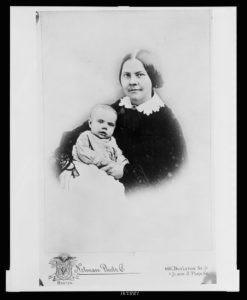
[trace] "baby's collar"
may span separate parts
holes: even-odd
[[[159,96],[155,93],[153,97],[149,100],[135,107],[136,109],[137,111],[141,112],[146,115],[149,115],[153,113],[153,112],[157,112],[161,109],[160,108],[165,106],[164,102],[161,100]],[[119,106],[123,106],[126,108],[130,109],[134,108],[134,107],[131,103],[130,99],[127,95],[120,100]]]

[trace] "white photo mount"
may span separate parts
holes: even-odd
[[[237,291],[239,278],[236,262],[236,77],[236,8],[121,8],[111,9],[75,8],[11,7],[11,256],[11,266],[7,274],[7,291],[113,290],[117,291],[174,290],[217,290]],[[167,88],[161,94],[168,94],[167,102],[171,105],[182,124],[190,147],[196,156],[196,145],[193,141],[197,136],[196,130],[192,133],[192,123],[209,126],[202,132],[199,148],[208,147],[210,153],[209,157],[212,168],[206,169],[207,175],[203,174],[204,164],[200,170],[202,178],[209,179],[207,183],[197,180],[202,189],[211,188],[209,204],[199,199],[193,199],[193,187],[186,197],[189,204],[183,206],[170,187],[168,195],[175,198],[167,206],[167,226],[174,226],[173,230],[164,231],[167,235],[166,240],[171,244],[160,243],[158,233],[151,244],[142,243],[144,237],[131,248],[127,249],[112,245],[105,249],[83,248],[83,240],[76,244],[72,241],[63,247],[59,242],[52,244],[55,239],[56,226],[59,222],[59,213],[53,220],[55,210],[65,213],[59,205],[58,198],[52,203],[59,206],[48,206],[52,198],[44,187],[47,182],[47,158],[58,143],[62,132],[73,128],[82,113],[82,120],[93,104],[108,99],[114,101],[119,93],[116,77],[118,62],[127,51],[138,44],[133,45],[134,36],[125,43],[111,46],[110,58],[105,55],[110,51],[107,44],[99,50],[98,45],[86,43],[95,37],[87,35],[84,24],[97,28],[96,19],[103,24],[104,14],[108,16],[105,29],[112,28],[117,15],[133,24],[133,19],[127,19],[135,12],[140,26],[136,32],[144,26],[145,32],[153,33],[153,42],[140,34],[140,45],[153,47],[160,54],[165,49],[167,57],[174,55],[174,60],[165,61],[167,73]],[[123,28],[120,33],[116,24],[115,31],[105,33],[106,42],[121,34],[126,38],[130,30]],[[179,222],[191,223],[195,238],[187,232],[187,238],[179,228]],[[80,112],[81,104],[80,76],[87,85],[83,86],[85,91],[84,110]],[[129,206],[136,217],[142,220],[139,214],[142,203],[137,201]],[[154,15],[166,16],[164,23],[150,19]],[[78,228],[75,224],[66,234],[73,237]],[[194,229],[209,225],[210,229],[205,229],[205,236]],[[66,78],[59,68],[62,60],[67,73]],[[187,55],[197,48],[198,57]],[[175,60],[181,54],[190,59],[187,63],[183,58]],[[155,31],[148,27],[149,22],[154,22]],[[209,60],[203,64],[200,59],[209,56]],[[63,82],[64,87],[60,94],[57,89]],[[182,241],[187,239],[188,243],[179,243],[179,238],[173,238],[177,235]],[[194,76],[204,68],[199,79]],[[195,224],[186,215],[192,217],[194,212]],[[157,32],[165,24],[167,30]],[[191,24],[186,18],[189,13],[191,18]],[[98,88],[96,92],[92,87],[96,83]],[[182,94],[186,104],[181,105]],[[84,68],[85,72],[81,68],[75,69],[76,64]],[[210,130],[210,142],[206,137]],[[183,186],[183,175],[179,187]],[[48,236],[49,227],[53,233]],[[149,16],[144,23],[144,15]],[[109,18],[110,11],[114,22]],[[146,209],[150,207],[145,200]],[[196,101],[202,101],[195,107]],[[199,111],[203,108],[209,111]],[[206,120],[200,120],[204,115]],[[201,47],[207,45],[206,50]]]

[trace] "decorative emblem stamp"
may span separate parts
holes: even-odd
[[[76,258],[71,256],[67,253],[63,253],[58,256],[51,259],[49,263],[51,264],[52,268],[55,268],[55,272],[51,275],[50,274],[49,279],[51,279],[54,281],[71,281],[78,277],[77,274],[74,269],[76,261]]]
[[[63,253],[53,258],[49,262],[52,268],[56,270],[47,278],[50,280],[58,284],[65,285],[72,284],[74,280],[79,278],[84,275],[108,275],[131,274],[139,274],[134,272],[125,272],[125,268],[123,263],[119,263],[114,265],[109,265],[105,263],[101,263],[91,266],[87,266],[77,261],[76,257],[73,257],[67,253]]]

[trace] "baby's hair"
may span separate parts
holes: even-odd
[[[99,109],[101,109],[111,111],[114,113],[115,113],[115,114],[117,118],[117,113],[115,109],[113,109],[110,105],[102,104],[98,104],[94,106],[91,112],[90,117],[91,119],[92,117],[96,110],[97,111]]]

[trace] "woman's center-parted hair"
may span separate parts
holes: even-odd
[[[107,110],[113,112],[116,116],[117,119],[117,113],[110,105],[104,104],[98,104],[94,106],[92,110],[90,115],[90,119],[92,119],[96,111],[103,110]]]
[[[143,66],[147,73],[150,78],[152,84],[152,88],[160,88],[163,86],[164,82],[161,74],[159,70],[159,66],[158,66],[152,53],[147,50],[142,49],[136,52],[127,54],[123,59],[120,66],[119,77],[120,85],[121,83],[121,78],[123,66],[125,62],[131,59],[136,59],[140,61],[143,65]]]

